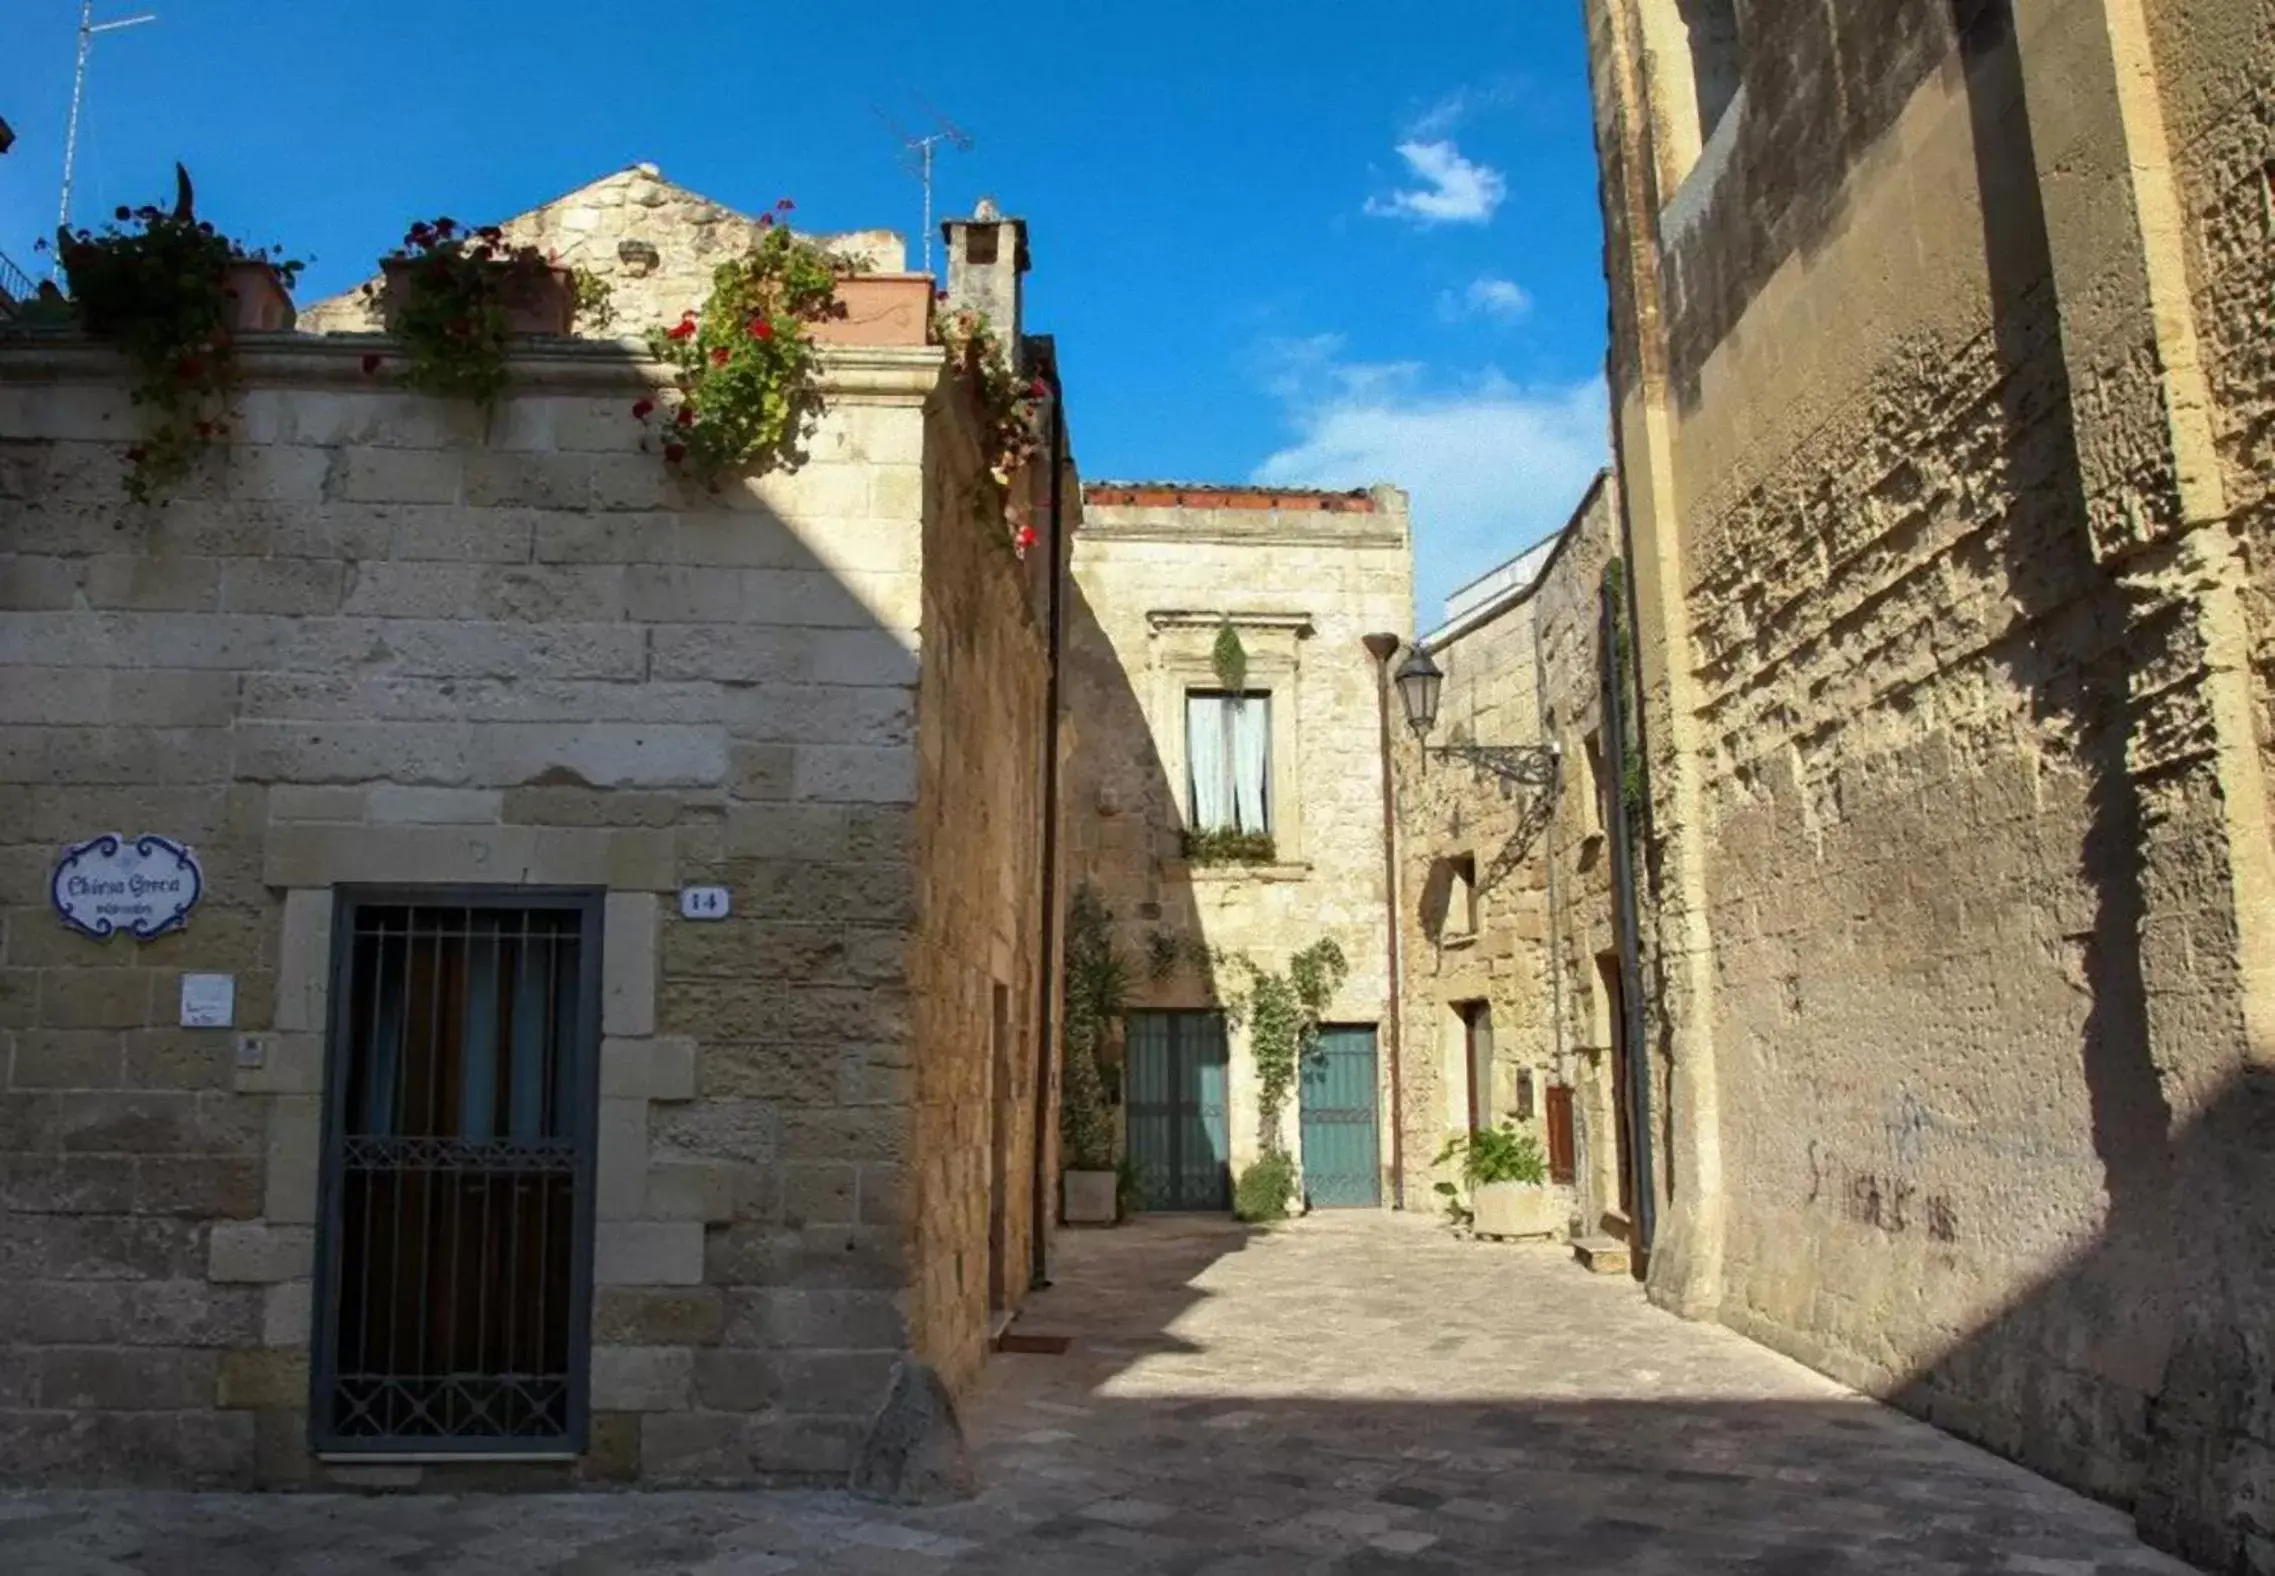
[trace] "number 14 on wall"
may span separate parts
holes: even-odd
[[[729,889],[721,886],[694,886],[683,888],[680,894],[680,912],[684,919],[706,921],[723,919],[729,915],[731,907]]]

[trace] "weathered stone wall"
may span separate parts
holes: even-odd
[[[1144,488],[1091,484],[1073,560],[1076,585],[1066,636],[1066,718],[1070,731],[1065,830],[1069,881],[1093,880],[1118,918],[1121,944],[1135,962],[1133,1007],[1208,1007],[1212,983],[1188,966],[1156,979],[1147,966],[1147,941],[1155,931],[1192,938],[1275,971],[1316,940],[1333,938],[1351,970],[1329,1013],[1331,1022],[1378,1025],[1380,1152],[1388,1203],[1391,1152],[1384,830],[1376,664],[1361,642],[1368,633],[1406,635],[1411,618],[1410,555],[1404,496],[1387,487],[1366,495],[1271,494]],[[1247,648],[1249,687],[1271,694],[1276,865],[1189,867],[1180,854],[1185,811],[1184,692],[1217,686],[1209,653],[1228,616]],[[1235,1176],[1260,1153],[1260,1117],[1253,1061],[1244,1029],[1233,1032],[1230,1069],[1230,1146]],[[1292,1096],[1281,1122],[1287,1151],[1298,1152],[1298,1109]]]
[[[0,1213],[0,1461],[15,1479],[388,1484],[596,1477],[668,1482],[837,1473],[906,1344],[915,934],[924,407],[940,379],[937,350],[873,350],[832,356],[829,412],[805,470],[703,495],[634,447],[642,369],[604,348],[526,356],[486,438],[476,413],[373,385],[353,344],[300,338],[247,345],[240,437],[165,504],[130,508],[117,493],[132,416],[114,358],[63,340],[0,348],[0,866],[3,1209]],[[343,883],[561,884],[605,890],[590,1450],[572,1466],[465,1471],[317,1465],[304,1441],[333,890]],[[74,937],[46,909],[45,881],[63,842],[109,829],[180,836],[202,857],[209,888],[185,932],[148,945]],[[233,1030],[173,1028],[179,975],[193,969],[237,976]],[[729,887],[731,920],[685,923],[669,895],[690,881]]]
[[[1455,618],[1424,642],[1445,674],[1439,721],[1428,742],[1557,746],[1561,781],[1553,791],[1512,785],[1453,761],[1422,761],[1419,743],[1402,730],[1399,745],[1405,982],[1409,1199],[1424,1197],[1445,1172],[1428,1165],[1445,1138],[1467,1124],[1468,1075],[1460,1003],[1483,1001],[1490,1007],[1493,1038],[1492,1120],[1517,1116],[1520,1080],[1530,1078],[1532,1117],[1518,1122],[1548,1151],[1547,1091],[1558,1085],[1572,1090],[1576,1175],[1554,1191],[1575,1232],[1630,1238],[1631,1224],[1620,1208],[1621,1145],[1614,1094],[1613,1009],[1600,961],[1617,954],[1604,793],[1616,790],[1616,764],[1604,746],[1600,685],[1597,589],[1616,546],[1616,493],[1608,475],[1595,485],[1559,536],[1510,564],[1512,586],[1495,601]],[[1475,925],[1465,931],[1448,862],[1466,859],[1475,874]]]
[[[1433,1184],[1458,1178],[1455,1167],[1432,1164],[1448,1139],[1468,1130],[1472,1099],[1491,1124],[1517,1115],[1519,1077],[1535,1080],[1535,1101],[1555,1073],[1557,1031],[1546,975],[1547,891],[1539,837],[1553,791],[1512,785],[1458,761],[1427,759],[1401,714],[1394,719],[1400,832],[1404,1042],[1403,1157],[1408,1207],[1436,1207]],[[1534,624],[1529,599],[1515,595],[1446,634],[1424,638],[1444,676],[1438,719],[1428,743],[1529,744],[1541,742]],[[1484,1003],[1491,1021],[1490,1087],[1474,1092],[1463,1004]],[[1570,1191],[1558,1189],[1559,1218],[1571,1212]],[[1545,1129],[1536,1121],[1526,1125],[1546,1148]]]
[[[750,247],[762,233],[757,216],[744,215],[664,179],[654,165],[637,165],[589,184],[529,212],[498,222],[508,244],[539,247],[562,266],[587,269],[608,287],[610,320],[604,324],[582,315],[576,329],[581,336],[642,338],[650,327],[677,321],[683,312],[699,308],[709,294],[714,268]],[[306,333],[376,332],[380,318],[359,287],[301,308],[296,326]],[[871,270],[893,272],[905,268],[905,244],[893,232],[877,230],[814,238]]]
[[[1003,500],[978,462],[977,415],[960,385],[944,387],[928,418],[936,432],[926,447],[924,657],[918,702],[920,908],[910,979],[919,1005],[914,1035],[916,1119],[906,1184],[914,1266],[910,1308],[912,1346],[959,1392],[985,1359],[991,1311],[1011,1312],[1025,1300],[1031,1278],[1038,1052],[1044,734],[1048,651],[1043,617],[1050,564],[1044,550],[1017,555]]]
[[[2210,492],[2216,432],[2242,458],[2267,362],[2230,323],[2265,282],[2264,242],[2242,242],[2264,165],[2266,60],[2265,9],[2223,1],[2161,9],[2154,49],[2137,4],[1901,4],[1853,13],[1760,0],[1744,9],[1745,91],[1687,171],[1658,156],[1655,103],[1680,54],[1645,49],[1661,0],[1594,0],[1589,9],[1615,306],[1612,366],[1623,488],[1634,537],[1651,779],[1654,1049],[1675,1095],[1675,1176],[1651,1270],[1654,1295],[1729,1323],[2086,1489],[2137,1505],[2149,1533],[2221,1569],[2269,1569],[2268,1467],[2263,1299],[2234,1266],[2262,1262],[2271,1180],[2264,1131],[2266,816],[2227,499]],[[2162,146],[2167,115],[2200,139],[2175,190]]]

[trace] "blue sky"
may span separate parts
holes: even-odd
[[[984,192],[1032,224],[1029,329],[1058,335],[1078,453],[1086,476],[1345,486],[1390,479],[1414,492],[1421,621],[1434,623],[1442,596],[1558,526],[1609,449],[1600,379],[1605,315],[1583,40],[1577,0],[1439,0],[1422,12],[1351,0],[1089,0],[1081,6],[947,9],[886,0],[845,8],[690,0],[668,7],[515,1],[103,0],[97,19],[157,9],[160,21],[97,39],[74,209],[81,222],[166,194],[176,157],[197,177],[200,210],[238,236],[313,257],[302,300],[354,283],[414,216],[501,219],[639,159],[719,201],[754,210],[790,194],[806,227],[916,230],[920,197],[877,110],[921,130],[931,103],[977,137],[973,151],[941,155],[940,205],[961,212]],[[31,239],[53,226],[77,7],[75,0],[15,0],[0,68],[0,109],[20,139],[0,164],[0,248],[28,267]]]

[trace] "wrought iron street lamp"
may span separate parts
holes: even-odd
[[[1560,750],[1556,745],[1481,745],[1461,742],[1435,746],[1422,743],[1423,753],[1456,759],[1501,778],[1505,784],[1555,788],[1559,780]],[[1399,667],[1394,678],[1404,712],[1419,741],[1424,741],[1435,724],[1444,676],[1423,648],[1416,644]]]

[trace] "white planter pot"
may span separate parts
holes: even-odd
[[[1063,1175],[1064,1212],[1067,1223],[1075,1225],[1112,1225],[1118,1218],[1118,1174],[1113,1171],[1068,1170]]]
[[[1472,1205],[1474,1212],[1473,1231],[1478,1235],[1516,1237],[1555,1234],[1561,1224],[1556,1218],[1553,1203],[1545,1188],[1537,1184],[1503,1182],[1482,1185],[1475,1190]]]

